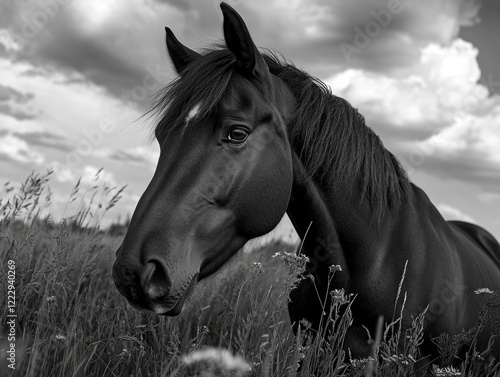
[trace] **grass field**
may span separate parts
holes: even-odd
[[[7,269],[15,262],[16,325],[16,371],[9,369],[6,355],[9,348],[6,298],[0,310],[2,334],[1,343],[0,375],[65,377],[72,376],[305,376],[411,376],[421,366],[418,346],[422,336],[422,317],[417,317],[411,329],[402,334],[396,322],[381,330],[379,339],[374,339],[378,353],[374,359],[352,360],[346,364],[341,349],[344,333],[351,320],[349,305],[351,298],[338,291],[334,292],[331,314],[325,318],[325,323],[333,322],[338,330],[327,336],[310,339],[303,330],[295,336],[292,332],[287,310],[288,295],[303,261],[294,257],[295,246],[276,241],[249,252],[240,252],[229,265],[214,277],[200,283],[188,307],[178,318],[165,318],[132,309],[114,287],[111,270],[115,252],[123,236],[123,227],[116,226],[103,230],[99,228],[100,219],[119,201],[121,190],[104,189],[99,200],[81,200],[82,205],[73,216],[56,224],[43,214],[50,212],[50,195],[47,199],[49,175],[31,175],[23,187],[3,194],[0,204],[0,246],[1,276],[0,297],[7,298]],[[483,376],[488,373],[500,375],[500,366],[486,354],[475,353],[471,334],[463,334],[453,339],[442,338],[443,354],[449,357],[458,344],[471,341],[471,350],[461,367],[465,372],[450,367],[434,368],[433,374],[437,376]],[[96,199],[95,193],[82,192],[77,185],[67,200],[73,201],[83,195]],[[500,305],[496,293],[484,293],[489,306]]]

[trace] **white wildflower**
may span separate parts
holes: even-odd
[[[213,348],[207,348],[205,349],[195,351],[189,355],[183,356],[182,360],[185,365],[191,367],[204,367],[213,370],[227,371],[244,372],[248,372],[252,370],[250,364],[240,356],[234,355],[229,351],[225,349]]]
[[[488,288],[482,288],[475,290],[475,294],[493,294],[494,292]]]
[[[342,271],[342,267],[339,265],[333,265],[329,266],[329,269],[330,273],[335,273],[340,271],[340,272]]]
[[[461,372],[453,367],[448,367],[440,368],[435,365],[433,367],[433,375],[437,377],[443,377],[462,376]]]

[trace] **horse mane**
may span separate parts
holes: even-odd
[[[202,57],[190,63],[180,75],[165,87],[159,90],[154,97],[152,106],[146,115],[155,115],[159,122],[154,131],[156,138],[161,140],[173,131],[181,131],[187,125],[184,121],[191,109],[198,106],[197,118],[202,119],[214,111],[228,87],[234,72],[234,67],[235,58],[229,50],[223,49],[206,50]]]
[[[265,59],[272,73],[285,82],[296,99],[298,104],[289,127],[289,139],[309,174],[318,181],[331,187],[337,186],[352,187],[359,185],[363,195],[368,198],[373,211],[380,217],[386,209],[400,204],[410,187],[410,182],[406,173],[395,156],[385,148],[379,137],[366,125],[364,117],[344,99],[333,95],[329,86],[320,80],[297,68],[291,63],[273,53],[266,53]]]
[[[363,116],[344,99],[333,95],[329,87],[320,80],[297,68],[290,62],[273,52],[266,50],[263,55],[271,73],[281,79],[287,86],[297,100],[297,107],[288,120],[289,138],[292,145],[311,177],[322,185],[350,187],[358,184],[363,195],[367,199],[378,218],[389,208],[399,205],[410,188],[410,182],[404,170],[394,155],[385,149],[381,140],[366,124]],[[235,58],[229,50],[220,48],[206,51],[204,55],[191,63],[179,77],[159,92],[149,112],[161,117],[155,130],[156,137],[160,140],[170,132],[186,126],[184,120],[192,108],[199,106],[197,117],[203,118],[216,110],[217,106],[227,89],[235,70]]]

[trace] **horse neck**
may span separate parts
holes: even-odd
[[[347,265],[344,253],[341,246],[334,219],[323,197],[323,193],[315,182],[311,180],[296,153],[292,151],[294,177],[291,195],[287,211],[288,216],[302,241],[301,248],[301,253],[307,256],[310,261],[308,268],[308,272],[314,274],[316,281],[323,279],[328,274],[328,267],[332,265],[341,265],[344,271],[342,275],[346,280],[348,276]]]
[[[363,117],[344,99],[332,95],[316,81],[290,67],[283,71],[283,79],[294,99],[295,116],[289,120],[289,138],[293,151],[294,181],[291,198],[287,212],[303,243],[303,251],[317,266],[326,267],[333,264],[340,264],[345,271],[344,275],[363,272],[367,266],[375,266],[380,264],[390,236],[388,231],[405,215],[399,208],[410,185],[393,156],[386,151],[377,135],[365,125]]]
[[[328,267],[332,265],[338,265],[342,266],[342,273],[335,274],[334,286],[343,287],[348,287],[353,273],[359,274],[367,268],[379,265],[384,259],[384,249],[382,245],[387,242],[387,234],[382,228],[390,227],[397,220],[393,213],[385,213],[382,218],[378,218],[359,187],[329,187],[309,176],[297,154],[293,151],[294,181],[291,196],[287,212],[299,236],[302,240],[302,251],[311,261],[309,271],[316,275],[316,279],[323,279],[328,273]]]

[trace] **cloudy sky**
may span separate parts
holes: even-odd
[[[445,217],[463,219],[478,223],[500,238],[500,50],[498,42],[500,1],[440,0],[253,0],[228,0],[245,19],[257,45],[278,50],[300,67],[328,83],[336,95],[346,98],[365,115],[368,123],[381,137],[386,147],[400,158],[415,183],[424,189]],[[164,46],[164,26],[170,26],[180,40],[195,49],[219,40],[223,32],[218,1],[184,0],[13,0],[1,2],[0,10],[0,179],[19,185],[31,171],[56,170],[50,184],[53,193],[53,211],[59,217],[66,205],[72,187],[80,176],[85,184],[92,184],[92,177],[103,166],[102,178],[111,186],[128,185],[121,203],[108,214],[107,222],[131,212],[153,173],[158,152],[157,144],[148,141],[152,125],[145,119],[139,119],[154,92],[174,77]]]

